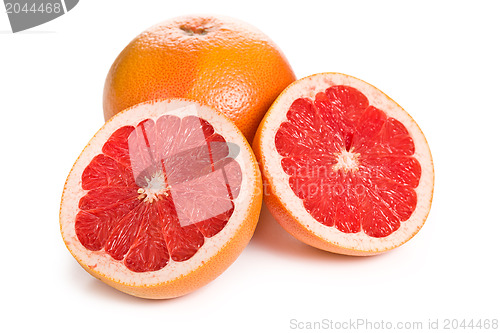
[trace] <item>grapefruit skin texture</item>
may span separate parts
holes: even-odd
[[[174,279],[160,283],[136,285],[122,282],[108,275],[100,273],[92,266],[87,265],[72,249],[69,244],[72,240],[65,238],[63,230],[65,221],[64,222],[63,206],[65,198],[65,194],[69,189],[69,181],[72,173],[85,151],[109,122],[113,121],[113,117],[98,131],[85,147],[73,166],[65,183],[60,208],[60,228],[66,247],[77,261],[89,274],[116,289],[123,292],[137,297],[149,299],[169,299],[179,297],[192,292],[204,286],[222,274],[237,258],[248,244],[254,233],[260,214],[263,196],[261,175],[256,158],[249,144],[237,127],[220,112],[212,109],[218,116],[224,118],[234,131],[238,133],[243,143],[242,148],[251,154],[251,165],[247,165],[248,169],[247,176],[256,182],[248,196],[249,200],[244,214],[245,218],[240,223],[238,229],[234,232],[234,236],[221,247],[216,254],[204,261],[195,269]],[[142,105],[153,104],[161,100],[151,100],[125,110],[123,113]],[[161,101],[173,100],[190,102],[189,100],[177,99],[166,99]]]
[[[415,236],[424,224],[423,222],[412,234],[412,235],[401,244],[388,247],[382,250],[372,251],[368,251],[343,247],[329,241],[305,227],[304,225],[294,212],[286,208],[283,202],[283,199],[277,190],[271,172],[267,166],[266,157],[263,153],[263,147],[266,143],[262,137],[267,128],[270,116],[272,112],[280,112],[287,113],[289,109],[283,110],[278,110],[276,106],[279,102],[280,98],[284,98],[293,85],[300,84],[300,81],[318,77],[333,75],[337,75],[351,78],[369,85],[369,84],[359,79],[348,76],[344,74],[329,72],[325,72],[312,75],[303,79],[296,81],[290,85],[280,94],[264,117],[257,130],[253,142],[252,147],[260,166],[263,180],[264,201],[269,210],[278,223],[290,234],[304,243],[322,250],[339,254],[355,256],[371,256],[380,254],[393,249],[403,244]],[[429,163],[432,170],[432,188],[430,196],[430,200],[432,203],[434,179],[434,170],[432,156]],[[397,105],[392,99],[370,84],[389,100]],[[425,223],[430,210],[428,210],[423,219]],[[414,120],[408,115],[415,126],[419,127]],[[427,146],[427,141],[424,142]],[[399,108],[403,109],[398,105]]]
[[[165,21],[148,29],[131,41],[119,55],[111,67],[105,82],[103,98],[104,116],[107,120],[120,111],[144,101],[166,98],[185,98],[194,100],[217,109],[232,120],[250,142],[262,118],[276,97],[296,78],[287,60],[276,44],[260,31],[245,23],[226,17],[202,16],[184,16]]]

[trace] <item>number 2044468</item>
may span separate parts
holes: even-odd
[[[24,3],[23,5],[15,2],[11,3],[7,2],[9,3],[5,3],[6,13],[9,14],[16,13],[14,14],[24,13],[28,14],[29,13],[49,13],[47,14],[56,13],[61,13],[62,9],[61,3],[49,3],[51,2],[43,3],[36,3],[30,4]]]
[[[444,319],[443,324],[443,329],[448,329],[455,330],[460,329],[469,330],[473,329],[482,330],[499,330],[499,323],[498,319],[479,319],[474,320],[474,319],[469,320],[463,319],[464,320],[452,319]]]

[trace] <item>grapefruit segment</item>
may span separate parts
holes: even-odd
[[[228,210],[223,213],[205,220],[200,222],[196,223],[198,230],[206,237],[211,237],[215,235],[222,230],[227,223],[234,210],[234,206]]]
[[[133,176],[130,168],[124,165],[112,158],[103,154],[100,154],[95,157],[84,171],[82,178],[82,185],[83,189],[88,190],[106,186],[110,186],[114,187],[119,186],[127,187],[133,184],[134,182]]]
[[[134,241],[131,245],[128,251],[124,262],[125,266],[132,271],[139,272],[156,271],[161,269],[167,265],[170,257],[167,247],[164,234],[162,230],[162,224],[157,202],[150,205],[146,206],[146,212],[140,215],[141,224]]]
[[[150,222],[148,224],[154,225],[158,222],[150,218],[151,211],[150,207],[146,205],[137,205],[121,218],[117,220],[110,221],[113,227],[111,232],[105,241],[105,250],[114,260],[122,260],[127,254],[138,236],[139,230],[143,221],[146,220]],[[86,246],[83,242],[82,245]]]
[[[121,163],[126,166],[130,166],[130,159],[128,142],[128,138],[131,132],[135,130],[133,126],[123,126],[112,134],[102,148],[102,152],[106,155]]]
[[[171,220],[164,215],[165,226],[164,227],[164,232],[167,243],[168,250],[171,255],[173,260],[181,262],[187,260],[193,256],[204,243],[204,236],[194,224],[191,224],[184,227],[181,226],[178,220]]]
[[[103,186],[88,191],[86,195],[80,199],[79,204],[79,209],[86,210],[102,208],[106,208],[110,206],[124,206],[127,204],[123,201],[128,201],[137,197],[137,192],[134,188],[126,187],[113,187]]]
[[[157,298],[167,298],[182,295],[209,281],[222,272],[237,256],[249,240],[257,222],[260,205],[260,176],[252,151],[241,133],[231,122],[215,110],[187,100],[166,100],[141,104],[121,113],[105,124],[84,150],[71,171],[66,184],[61,205],[61,232],[70,251],[85,269],[116,288],[138,296]],[[189,276],[201,280],[194,283]]]
[[[377,89],[362,81],[346,75],[333,73],[322,73],[299,80],[291,84],[277,99],[260,125],[253,146],[260,163],[266,187],[266,200],[270,210],[283,227],[293,235],[311,245],[334,252],[359,255],[369,255],[386,251],[402,244],[415,235],[424,223],[431,204],[434,176],[431,155],[425,138],[413,119],[397,104]]]

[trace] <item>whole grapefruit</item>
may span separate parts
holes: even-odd
[[[104,114],[106,120],[124,109],[145,101],[164,98],[184,98],[194,100],[219,110],[231,119],[250,142],[260,122],[269,107],[282,90],[296,79],[287,59],[275,43],[267,36],[252,26],[232,18],[208,16],[185,16],[168,20],[149,28],[130,42],[119,55],[111,67],[106,79],[103,98]]]

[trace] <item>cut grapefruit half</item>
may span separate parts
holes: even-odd
[[[204,285],[222,273],[238,256],[250,240],[258,220],[262,199],[262,186],[259,168],[249,144],[235,125],[218,111],[188,100],[170,99],[139,104],[113,117],[95,135],[82,152],[69,174],[63,192],[60,210],[60,224],[62,236],[68,249],[84,269],[94,276],[121,291],[144,298],[172,298],[186,294]]]
[[[398,247],[413,237],[422,227],[430,210],[433,192],[434,174],[432,158],[426,139],[415,121],[395,102],[375,87],[351,76],[337,73],[321,73],[298,80],[287,87],[273,104],[260,125],[253,143],[254,151],[260,164],[264,182],[264,199],[269,209],[278,222],[291,234],[305,243],[324,250],[349,255],[373,255]]]

